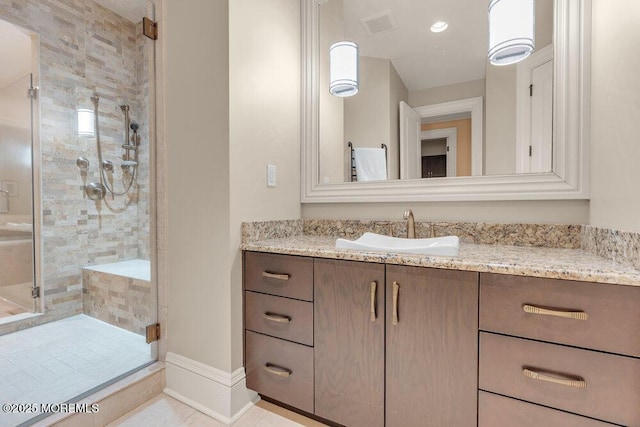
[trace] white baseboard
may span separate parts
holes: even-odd
[[[174,353],[168,352],[165,360],[166,384],[165,393],[227,425],[231,425],[245,413],[259,400],[259,396],[246,388],[244,367],[230,373],[209,366]]]

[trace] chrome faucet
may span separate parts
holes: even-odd
[[[411,209],[408,209],[404,211],[403,219],[407,220],[407,238],[412,239],[416,238],[415,237],[415,222],[413,213]]]

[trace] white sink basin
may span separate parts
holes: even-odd
[[[429,255],[457,256],[459,248],[459,238],[456,236],[449,236],[433,238],[417,239],[411,239],[394,237],[366,232],[359,238],[355,240],[350,240],[338,238],[336,244],[336,249],[346,249],[383,252],[392,253],[407,253]]]

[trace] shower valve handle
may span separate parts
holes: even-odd
[[[97,201],[103,199],[106,193],[106,189],[102,183],[95,182],[91,182],[85,187],[85,191],[90,200]]]

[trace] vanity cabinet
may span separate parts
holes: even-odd
[[[314,412],[313,321],[313,258],[261,253],[246,252],[244,261],[245,355],[246,383],[249,388],[274,399],[310,413]]]
[[[553,409],[490,393],[480,391],[478,404],[479,408],[479,414],[478,418],[480,426],[503,427],[507,426],[530,427],[611,427],[615,425]]]
[[[314,259],[314,312],[315,414],[343,425],[357,427],[380,427],[384,426],[385,348],[385,302],[384,298],[385,264],[319,259]]]
[[[475,426],[483,427],[522,426],[594,427],[611,425],[640,426],[640,287],[419,267],[250,252],[245,252],[244,276],[245,332],[245,359],[247,387],[263,395],[332,422],[354,427]]]
[[[427,425],[464,427],[477,425],[478,295],[478,273],[394,265],[387,265],[386,270],[386,316],[386,427],[423,426]]]
[[[362,262],[301,257],[247,252],[245,258],[245,352],[248,387],[264,395],[325,419],[350,427],[421,426],[427,419],[434,425],[476,426],[477,416],[478,302],[478,273]],[[312,316],[305,310],[312,307]]]
[[[640,287],[607,285],[603,284],[491,274],[481,274],[480,295],[480,331],[479,386],[481,390],[529,402],[517,406],[525,408],[521,414],[540,411],[537,404],[625,426],[640,426],[640,366],[638,333],[640,326]],[[481,427],[501,426],[505,424],[491,422],[497,415],[481,405],[479,421]],[[561,425],[548,420],[568,416],[546,409],[542,421],[548,421],[547,425]],[[592,423],[583,418],[583,426]],[[484,399],[493,399],[481,393]]]

